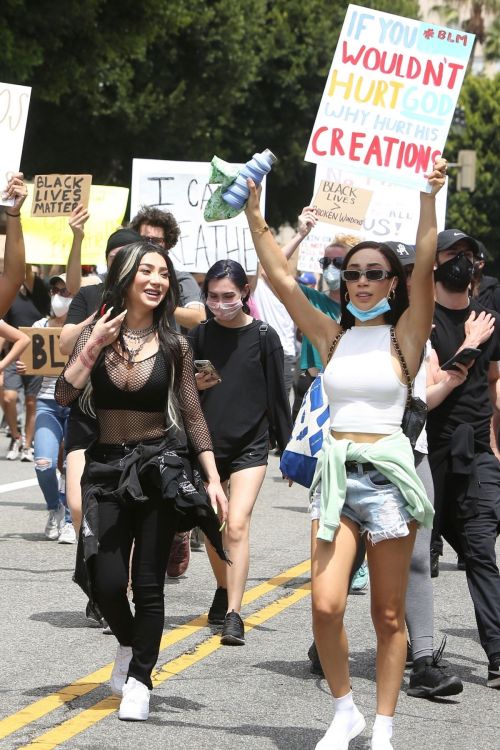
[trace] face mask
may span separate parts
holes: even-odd
[[[206,302],[207,306],[211,311],[215,317],[221,320],[233,320],[242,308],[243,306],[242,298],[235,302],[227,303],[215,303],[208,301]]]
[[[65,314],[66,314],[72,301],[72,297],[65,297],[57,294],[52,297],[51,305],[52,303],[52,310],[55,317],[60,317]]]
[[[441,282],[446,289],[453,292],[461,292],[465,291],[471,282],[474,268],[474,265],[462,252],[453,258],[438,266],[434,273],[435,280]]]
[[[340,287],[341,280],[340,269],[335,268],[332,264],[325,269],[323,273],[323,277],[330,291],[337,291]]]

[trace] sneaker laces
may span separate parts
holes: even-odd
[[[443,652],[446,646],[447,638],[446,633],[442,639],[441,643],[438,649],[433,652],[431,666],[441,669],[446,669],[449,665],[449,663],[442,659]]]

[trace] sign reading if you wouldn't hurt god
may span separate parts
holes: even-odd
[[[28,327],[21,327],[18,329],[30,337],[30,343],[19,359],[26,365],[26,375],[57,376],[60,374],[68,359],[69,358],[61,353],[59,347],[59,339],[62,328],[56,327],[38,328]]]
[[[248,274],[256,273],[257,259],[245,214],[241,213],[233,219],[207,223],[203,216],[206,204],[218,186],[209,184],[210,164],[206,162],[192,162],[133,159],[131,198],[131,219],[143,205],[153,206],[173,214],[179,225],[181,232],[177,245],[169,252],[176,269],[204,273],[218,260],[231,259],[240,263]],[[265,178],[262,184],[261,207],[265,207]]]
[[[31,216],[36,217],[50,216],[55,217],[68,216],[80,203],[84,208],[88,208],[92,179],[92,175],[75,175],[50,174],[35,176]]]
[[[14,203],[13,199],[2,199],[3,192],[12,173],[19,172],[31,92],[30,87],[4,83],[0,83],[0,205],[10,206]]]
[[[349,5],[306,153],[305,160],[316,163],[331,163],[357,173],[405,186],[426,190],[425,174],[432,170],[433,161],[442,154],[475,37],[464,32],[353,5]]]

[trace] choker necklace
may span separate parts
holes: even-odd
[[[134,362],[137,356],[144,346],[149,335],[155,331],[156,327],[154,323],[147,327],[142,329],[132,329],[122,323],[122,335],[133,342],[137,342],[139,344],[135,348],[127,346],[124,341],[124,348],[127,353],[130,362]]]

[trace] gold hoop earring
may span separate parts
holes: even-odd
[[[349,294],[346,290],[344,297],[345,297],[345,301],[348,302],[350,301]]]

